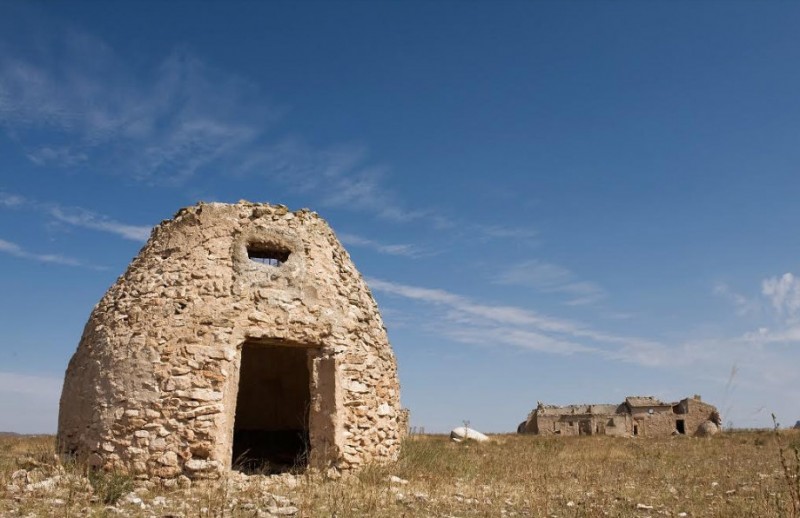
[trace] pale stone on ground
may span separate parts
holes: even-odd
[[[489,440],[488,436],[482,433],[467,427],[461,427],[454,428],[450,433],[450,439],[456,442],[460,442],[466,440],[474,440],[478,442],[484,442]]]

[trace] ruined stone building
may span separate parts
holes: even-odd
[[[172,477],[213,478],[228,469],[252,465],[282,468],[299,465],[348,470],[370,462],[396,459],[402,428],[396,363],[375,301],[349,256],[325,221],[309,210],[292,212],[281,206],[240,202],[236,204],[205,203],[180,210],[173,219],[158,224],[144,248],[94,308],[66,373],[59,413],[58,449],[98,467],[124,469],[140,477]]]
[[[699,395],[673,403],[666,403],[652,397],[627,397],[622,404],[599,404],[556,406],[539,404],[518,427],[518,432],[545,435],[596,435],[662,437],[673,435],[710,435],[719,430],[721,419],[717,410],[713,405],[703,402]]]

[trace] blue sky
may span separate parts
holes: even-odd
[[[261,201],[315,209],[330,222],[374,291],[399,360],[403,402],[412,411],[412,425],[443,432],[466,421],[482,431],[512,431],[536,403],[619,402],[627,395],[650,394],[672,401],[699,392],[737,426],[767,426],[772,411],[787,425],[800,418],[800,243],[796,236],[800,195],[800,5],[789,2],[225,2],[11,2],[0,6],[0,431],[53,432],[64,369],[94,305],[140,249],[153,225],[196,201]]]

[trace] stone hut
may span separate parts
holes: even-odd
[[[316,213],[306,210],[291,212],[285,206],[240,202],[236,204],[204,203],[180,210],[175,217],[155,227],[147,244],[92,311],[77,350],[68,366],[60,404],[58,450],[102,469],[122,469],[142,478],[162,477],[214,478],[230,468],[279,470],[300,466],[349,470],[370,462],[394,461],[398,454],[402,430],[396,362],[374,298],[332,230]]]
[[[518,427],[518,432],[545,435],[596,435],[662,437],[673,435],[705,436],[715,434],[721,424],[720,414],[714,406],[704,402],[699,395],[673,403],[666,403],[649,396],[628,396],[622,404],[598,404],[559,406],[547,405],[540,403]]]

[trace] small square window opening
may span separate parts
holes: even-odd
[[[278,267],[287,261],[290,253],[287,249],[272,246],[254,244],[247,247],[248,258],[252,261],[262,264]]]

